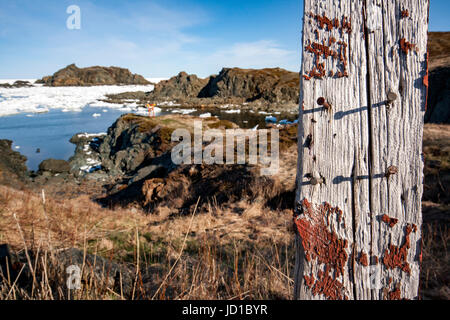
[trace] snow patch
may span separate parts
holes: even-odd
[[[59,109],[65,112],[74,111],[79,111],[85,106],[120,109],[125,105],[109,103],[100,100],[106,99],[106,94],[116,94],[126,92],[130,92],[143,91],[147,92],[153,90],[153,85],[126,85],[124,86],[102,86],[80,87],[53,87],[39,86],[19,88],[0,88],[0,116],[24,113],[38,113],[47,112],[51,109]],[[126,107],[137,108],[137,103],[135,102],[125,104]],[[0,80],[0,83],[10,82],[15,80]]]

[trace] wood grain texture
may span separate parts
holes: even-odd
[[[300,84],[299,147],[295,222],[298,230],[296,240],[297,246],[294,297],[301,299],[418,299],[419,274],[421,251],[421,204],[423,173],[422,136],[426,89],[423,82],[426,70],[426,51],[428,20],[428,0],[362,0],[358,1],[304,0],[302,71]],[[391,102],[388,97],[398,97]],[[392,174],[386,176],[389,167]]]

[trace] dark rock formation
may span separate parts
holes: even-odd
[[[445,67],[440,67],[436,68],[429,73],[429,88],[427,106],[427,110],[425,116],[425,122],[430,123],[450,123],[450,65]]]
[[[11,149],[12,141],[8,140],[0,140],[0,180],[8,184],[12,184],[15,179],[23,180],[27,175],[27,168],[26,164],[27,158],[19,153]]]
[[[74,64],[72,64],[58,71],[52,76],[47,76],[36,82],[45,84],[47,86],[82,86],[105,85],[146,85],[151,83],[138,74],[133,74],[127,69],[115,67],[108,67],[96,66],[85,68],[79,68]]]
[[[187,130],[193,123],[194,117],[184,116],[178,119],[173,117],[158,120],[147,117],[128,114],[122,116],[110,127],[99,148],[99,154],[102,160],[102,168],[116,178],[111,184],[106,186],[109,195],[98,200],[103,204],[108,207],[134,205],[139,205],[151,211],[159,207],[167,206],[174,212],[188,212],[193,209],[199,199],[199,208],[211,201],[219,205],[243,199],[252,201],[258,198],[272,198],[280,191],[276,179],[259,175],[259,167],[247,165],[175,165],[171,158],[171,148],[175,145],[170,140],[172,130],[177,126],[173,123],[180,122]],[[220,120],[205,118],[204,126],[210,128],[214,127],[219,128]]]
[[[170,149],[170,136],[171,132],[155,123],[146,117],[137,116],[132,114],[127,114],[122,116],[110,127],[99,148],[99,152],[104,170],[114,175],[133,172],[138,169],[150,164],[157,165],[161,155]],[[170,163],[165,162],[165,166],[170,166]]]
[[[53,174],[64,173],[69,173],[70,169],[70,166],[68,162],[64,160],[52,159],[46,159],[39,164],[39,172],[49,172]]]
[[[202,103],[195,98],[205,98],[216,99],[222,103],[227,99],[235,99],[229,101],[238,103],[247,102],[251,102],[259,100],[270,103],[298,103],[299,89],[299,77],[298,73],[292,72],[279,68],[255,69],[225,68],[218,75],[210,77],[206,79],[201,79],[194,75],[189,75],[183,72],[168,80],[162,81],[156,85],[154,90],[150,95],[150,99],[159,100],[175,99],[188,100],[194,100],[200,104]]]
[[[209,78],[205,79],[198,78],[196,75],[189,75],[185,72],[180,72],[177,76],[173,77],[168,80],[164,80],[156,84],[154,90],[150,94],[150,98],[155,99],[164,99],[193,98],[197,98],[201,90],[208,84]]]
[[[29,87],[33,87],[33,85],[28,81],[17,80],[12,84],[6,83],[0,84],[0,88],[16,88]]]
[[[427,110],[425,116],[425,122],[432,123],[450,123],[450,40],[450,32],[430,32],[428,35],[429,72],[429,89],[427,103]]]
[[[291,102],[298,103],[299,91],[299,74],[279,68],[253,69],[225,68],[216,76],[212,76],[207,86],[200,92],[199,97],[234,97],[243,98],[249,102],[257,100],[265,100],[272,103],[286,103]]]

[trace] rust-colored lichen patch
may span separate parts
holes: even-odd
[[[311,290],[313,286],[315,282],[314,274],[313,276],[312,274],[309,278],[306,274],[304,277],[304,278],[306,286],[310,288]]]
[[[391,228],[395,226],[395,225],[398,221],[398,219],[387,216],[389,215],[384,214],[381,219],[384,222],[388,224]]]
[[[408,42],[405,38],[401,38],[403,39],[400,39],[400,47],[403,52],[407,55],[410,50],[416,49],[416,45]]]
[[[385,297],[388,300],[401,300],[401,292],[400,287],[398,284],[393,291],[388,291]]]
[[[310,80],[311,78],[322,79],[328,75],[330,77],[336,76],[337,78],[344,77],[348,77],[347,64],[347,44],[344,40],[343,33],[351,33],[352,29],[351,24],[351,19],[345,16],[340,20],[336,18],[332,19],[328,18],[325,14],[321,15],[310,12],[309,17],[315,20],[319,29],[330,33],[334,29],[338,29],[343,40],[337,41],[335,37],[331,36],[326,40],[319,41],[320,35],[318,29],[314,29],[313,31],[316,41],[312,43],[310,39],[304,44],[305,51],[314,54],[314,63],[311,70],[306,72],[303,76],[305,80]],[[339,61],[338,66],[341,70],[325,70],[325,64],[320,60],[330,57]],[[338,45],[340,48],[330,49],[334,44]]]
[[[331,270],[329,266],[326,266],[325,271],[318,271],[318,278],[314,284],[314,287],[312,288],[312,292],[314,296],[319,295],[317,294],[322,294],[330,300],[343,300],[341,299],[347,300],[347,297],[343,293],[344,287],[342,283],[336,279],[329,275]]]
[[[406,10],[402,10],[401,13],[401,18],[405,18],[409,17],[409,11],[407,8]]]
[[[302,215],[295,216],[294,221],[298,232],[301,238],[302,244],[305,254],[305,258],[308,262],[315,263],[325,266],[325,271],[322,271],[317,274],[318,278],[315,282],[313,290],[313,294],[321,294],[330,299],[341,299],[345,296],[340,292],[344,289],[342,283],[336,280],[339,276],[344,275],[344,269],[349,257],[346,251],[349,242],[345,239],[340,239],[335,232],[328,230],[330,223],[330,219],[335,216],[339,222],[342,218],[342,210],[327,203],[313,207],[305,198],[301,203]],[[304,280],[311,285],[313,280],[309,277]],[[334,268],[334,273],[329,274]]]
[[[311,18],[315,19],[320,29],[325,29],[329,31],[331,31],[335,28],[340,30],[342,32],[351,33],[352,29],[351,23],[351,19],[345,16],[342,18],[341,22],[336,18],[332,19],[328,18],[324,13],[321,17],[321,15],[310,12],[309,15]]]
[[[368,258],[367,254],[363,251],[361,251],[359,259],[359,263],[364,266],[368,266],[369,265]]]
[[[314,67],[303,77],[307,80],[313,78],[322,79],[326,76],[325,63],[320,60],[325,59],[331,57],[338,60],[340,64],[338,66],[341,70],[337,72],[329,71],[328,74],[332,77],[335,73],[339,77],[348,77],[347,64],[348,66],[347,57],[347,43],[343,41],[337,41],[333,36],[328,40],[328,44],[324,39],[322,43],[316,42],[310,43],[305,46],[305,51],[314,54]],[[331,46],[336,43],[340,47],[336,50],[331,49]]]
[[[407,273],[410,274],[411,270],[409,264],[407,260],[408,250],[410,247],[410,237],[409,239],[411,233],[414,229],[412,225],[407,225],[405,231],[405,239],[403,245],[400,247],[390,244],[388,249],[385,250],[383,260],[383,264],[387,267],[385,268],[391,269],[398,268]]]

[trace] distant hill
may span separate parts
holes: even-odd
[[[152,84],[140,75],[133,74],[127,69],[116,67],[108,67],[96,66],[84,68],[79,68],[74,64],[72,64],[58,71],[51,76],[47,76],[37,81],[36,83],[42,83],[47,86],[82,86],[105,85],[143,85]]]

